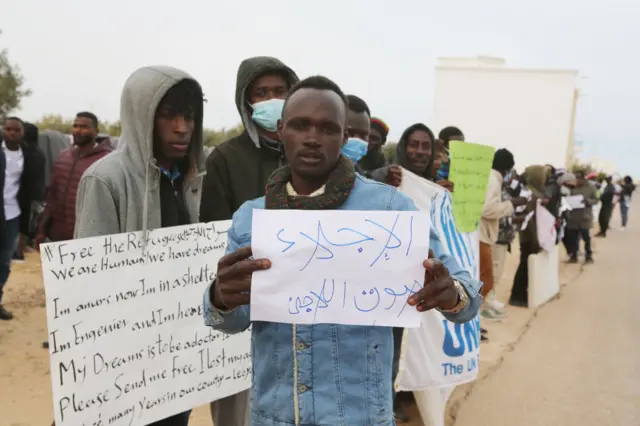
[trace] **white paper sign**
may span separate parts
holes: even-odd
[[[556,218],[544,207],[539,203],[536,208],[536,221],[538,240],[541,248],[542,248],[548,252],[552,252],[555,247],[557,235],[556,222]]]
[[[584,196],[581,194],[577,194],[579,195],[575,195],[564,197],[571,208],[574,209],[584,208],[585,207],[585,203]]]
[[[573,209],[566,199],[568,197],[562,197],[561,200],[560,213],[562,213],[566,211],[570,211],[573,210]]]
[[[146,252],[142,253],[142,233],[130,233],[42,245],[42,266],[46,295],[55,419],[57,425],[145,425],[249,388],[251,377],[250,336],[248,332],[231,336],[222,334],[203,325],[202,298],[207,285],[214,279],[218,260],[224,253],[230,221],[154,230],[150,232]]]
[[[407,305],[408,297],[422,288],[424,281],[424,260],[428,258],[430,221],[428,215],[422,212],[358,211],[335,210],[319,211],[285,210],[255,210],[253,214],[252,235],[253,257],[271,259],[271,269],[253,273],[251,296],[251,320],[303,324],[329,323],[363,325],[416,327],[420,325],[420,313],[413,307]]]
[[[447,388],[474,380],[477,376],[480,356],[480,332],[479,317],[463,324],[456,324],[447,320],[435,309],[422,315],[422,324],[420,328],[406,330],[403,342],[399,374],[396,380],[396,390],[420,391]],[[479,240],[477,231],[470,233],[461,233],[457,231],[454,221],[450,194],[441,187],[403,169],[403,180],[399,190],[411,197],[419,209],[430,212],[432,225],[438,234],[446,252],[455,258],[459,265],[474,278],[478,279]],[[444,407],[438,414],[440,419],[444,422]]]

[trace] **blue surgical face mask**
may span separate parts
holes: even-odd
[[[284,100],[280,99],[270,99],[270,100],[258,102],[250,106],[253,110],[252,119],[259,126],[266,130],[274,132],[277,130],[277,123],[281,118],[284,105]]]
[[[356,138],[349,138],[346,143],[341,150],[342,155],[349,159],[356,164],[361,159],[367,154],[368,147],[368,143],[362,139]]]

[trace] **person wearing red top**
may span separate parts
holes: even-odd
[[[72,147],[62,152],[56,162],[53,170],[51,183],[47,191],[45,208],[40,220],[36,240],[36,249],[45,239],[56,242],[74,239],[75,216],[76,198],[79,181],[86,169],[98,160],[111,152],[111,145],[108,139],[97,142],[98,130],[98,121],[96,116],[89,112],[80,112],[76,116],[73,126],[72,133],[74,143]]]

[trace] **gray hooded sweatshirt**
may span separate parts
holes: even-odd
[[[153,154],[154,122],[156,110],[163,97],[172,86],[186,79],[196,82],[191,76],[180,70],[165,66],[141,67],[129,77],[123,88],[120,111],[122,131],[117,150],[101,159],[88,168],[80,180],[77,197],[76,212],[75,238],[81,238],[161,228],[161,203],[159,190],[161,173]],[[197,223],[203,175],[205,171],[202,132],[202,108],[195,116],[195,128],[189,152],[189,168],[184,180],[183,188],[185,205],[191,222]]]

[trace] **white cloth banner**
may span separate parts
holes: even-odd
[[[153,230],[149,233],[146,251],[142,252],[142,233],[138,232],[83,239],[43,245],[41,251],[42,269],[46,295],[47,319],[51,356],[50,360],[56,425],[88,425],[141,426],[250,388],[252,370],[249,331],[230,337],[203,325],[202,297],[206,287],[215,277],[218,260],[224,254],[230,221]]]
[[[456,324],[446,320],[442,314],[434,310],[423,315],[421,327],[416,329],[406,329],[403,341],[400,369],[395,385],[397,390],[418,391],[428,389],[449,387],[473,381],[477,377],[479,362],[480,326],[478,317],[464,324]],[[478,232],[468,233],[457,232],[454,222],[450,194],[445,189],[403,169],[403,180],[399,189],[411,198],[419,209],[430,212],[432,225],[437,232],[446,251],[456,259],[462,268],[468,270],[472,277],[477,279],[479,274],[479,247]]]

